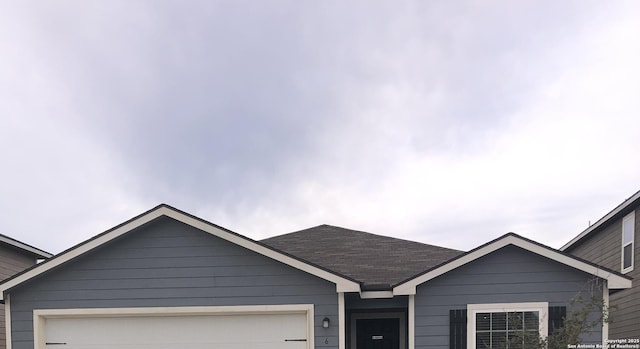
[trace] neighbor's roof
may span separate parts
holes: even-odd
[[[640,204],[640,191],[638,191],[600,219],[577,236],[559,249],[564,251],[570,248],[579,242],[583,241],[594,232],[611,220],[616,219],[628,213],[632,207]]]
[[[0,242],[4,244],[8,245],[14,248],[18,249],[24,253],[33,255],[36,259],[42,259],[51,258],[52,254],[17,240],[5,235],[0,234]]]
[[[376,290],[386,289],[390,290],[391,286],[462,254],[462,251],[384,236],[328,225],[322,225],[315,227],[262,240],[262,243],[320,266],[359,281],[363,284],[363,290],[371,289]]]

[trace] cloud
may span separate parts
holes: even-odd
[[[513,70],[494,84],[506,90],[523,75],[532,80],[527,82],[526,98],[520,95],[514,106],[503,110],[490,109],[495,120],[475,121],[473,112],[465,118],[455,119],[457,108],[449,109],[451,94],[437,89],[421,94],[419,87],[394,84],[368,86],[372,90],[379,88],[366,103],[354,103],[354,109],[363,106],[341,131],[350,138],[336,136],[324,156],[333,156],[331,166],[316,169],[316,176],[301,180],[297,190],[300,202],[288,206],[309,208],[300,219],[304,226],[319,222],[336,222],[366,230],[468,249],[509,231],[514,231],[558,247],[617,204],[636,189],[637,166],[632,165],[619,173],[613,170],[632,159],[635,140],[628,132],[637,128],[637,103],[632,93],[637,90],[638,70],[629,60],[639,56],[637,49],[625,36],[637,32],[633,16],[606,13],[596,26],[579,30],[572,37],[563,36],[549,43],[542,52],[525,50],[511,53]],[[434,144],[426,149],[411,139],[421,134],[420,126],[438,125]],[[436,117],[422,124],[407,116],[437,111],[454,118],[441,125]],[[291,226],[292,217],[272,218],[273,226]],[[269,222],[262,213],[248,231],[260,231],[260,222]],[[465,96],[460,103],[474,103],[475,99]],[[526,58],[527,65],[515,58]]]
[[[23,2],[0,12],[0,43],[12,49],[0,57],[0,99],[11,101],[0,106],[5,133],[0,141],[7,164],[2,189],[8,199],[0,200],[7,216],[0,225],[3,232],[25,234],[37,245],[42,230],[66,237],[58,242],[42,242],[43,248],[60,249],[118,223],[163,201],[255,238],[327,223],[466,249],[511,230],[559,247],[590,219],[594,219],[635,190],[638,167],[632,164],[624,171],[612,171],[634,155],[638,83],[637,4],[621,1],[604,9],[596,2],[502,2],[304,3],[282,1],[269,3],[116,1],[92,3],[70,1],[53,5]],[[40,206],[45,214],[26,209]]]

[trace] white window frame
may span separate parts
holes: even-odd
[[[476,348],[476,313],[497,312],[518,312],[537,311],[539,315],[539,333],[542,338],[546,338],[548,334],[548,302],[527,302],[523,303],[504,303],[482,304],[467,304],[467,348]]]
[[[634,257],[635,241],[635,211],[633,211],[625,216],[622,221],[621,238],[621,273],[628,273],[634,269],[634,263],[635,255]],[[631,265],[625,269],[624,262],[624,251],[625,247],[631,245]],[[625,243],[625,224],[630,224],[632,232],[631,241]]]

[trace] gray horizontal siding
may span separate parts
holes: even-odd
[[[568,306],[577,293],[589,287],[590,275],[513,246],[508,246],[419,286],[415,298],[415,342],[416,348],[449,349],[449,310],[454,309],[466,309],[467,304],[500,303],[533,302],[549,302],[549,306]],[[586,335],[586,340],[595,340],[601,337],[600,328],[594,332]],[[597,296],[602,294],[601,289],[596,292]]]
[[[15,349],[33,349],[33,309],[44,309],[126,307],[215,306],[246,305],[314,304],[315,320],[316,347],[338,348],[338,316],[337,295],[334,284],[243,248],[171,219],[161,218],[68,264],[16,289],[11,291],[12,329],[12,342]],[[323,317],[330,317],[332,325],[328,330],[321,327]]]
[[[597,233],[591,235],[587,241],[582,242],[578,245],[573,246],[568,252],[576,256],[613,270],[621,271],[621,238],[622,220],[620,219],[613,222]]]
[[[634,270],[625,274],[634,278],[632,288],[615,293],[610,298],[612,322],[609,327],[609,337],[613,339],[640,338],[640,281],[640,235],[640,212],[636,209],[635,215]],[[568,252],[586,260],[596,263],[616,271],[621,271],[622,223],[622,218],[628,213],[624,213],[621,217],[608,223],[597,231],[592,232],[588,238],[571,247]]]
[[[3,280],[14,275],[35,264],[36,260],[34,256],[30,254],[24,253],[17,249],[0,243],[0,280]],[[0,349],[4,349],[6,345],[5,305],[4,304],[0,304]]]
[[[0,280],[3,280],[35,264],[36,260],[34,256],[21,253],[15,249],[0,245]]]

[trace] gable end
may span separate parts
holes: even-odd
[[[41,274],[56,268],[105,244],[127,233],[163,216],[171,218],[262,255],[336,284],[336,292],[360,292],[360,284],[356,281],[324,269],[233,232],[167,205],[163,204],[134,218],[65,251],[41,264],[35,266],[0,283],[0,300],[3,300],[7,291]]]
[[[631,287],[631,278],[625,276],[614,271],[606,269],[589,262],[581,260],[577,258],[524,238],[512,233],[509,233],[495,240],[477,248],[463,255],[414,277],[397,285],[393,289],[394,295],[412,295],[416,294],[416,287],[439,276],[476,260],[490,253],[509,245],[513,245],[582,271],[607,280],[610,289],[623,289]]]

